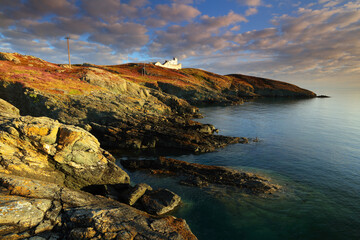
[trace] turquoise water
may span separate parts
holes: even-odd
[[[259,100],[239,106],[219,107],[209,107],[200,109],[206,117],[198,121],[214,124],[220,130],[220,134],[233,136],[258,137],[260,142],[243,145],[239,144],[232,145],[213,153],[176,156],[177,159],[198,163],[225,166],[255,172],[266,176],[283,187],[280,193],[267,197],[261,197],[245,195],[235,189],[219,187],[201,189],[177,185],[176,179],[165,177],[154,177],[138,172],[130,174],[134,182],[146,182],[155,187],[165,187],[178,193],[183,198],[183,205],[171,214],[185,219],[199,239],[348,239],[360,239],[360,93],[353,91],[332,94],[332,98],[299,100]]]

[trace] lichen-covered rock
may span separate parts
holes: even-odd
[[[44,117],[37,118],[28,116],[24,117],[4,117],[0,118],[0,172],[29,177],[68,186],[74,188],[80,188],[87,185],[96,184],[119,183],[129,183],[129,177],[124,171],[115,164],[115,159],[105,151],[100,148],[100,144],[96,138],[82,128],[61,124],[57,121]]]
[[[21,239],[25,238],[42,239],[153,239],[196,239],[184,220],[175,218],[170,216],[160,218],[152,216],[146,213],[119,202],[80,191],[73,190],[51,183],[10,175],[0,173],[0,239]]]

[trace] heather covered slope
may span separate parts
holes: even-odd
[[[313,92],[303,89],[292,84],[279,81],[237,74],[229,75],[225,76],[198,69],[189,68],[178,70],[167,69],[149,64],[137,64],[131,63],[122,65],[108,66],[103,66],[102,68],[113,72],[119,74],[130,81],[138,83],[176,96],[186,100],[192,104],[205,104],[209,103],[228,104],[241,103],[243,98],[260,97],[282,97],[309,98],[317,96]]]

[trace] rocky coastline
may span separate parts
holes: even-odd
[[[139,152],[161,149],[174,150],[184,153],[199,153],[210,152],[229,144],[248,143],[248,138],[219,136],[215,127],[209,124],[202,124],[192,119],[201,117],[199,109],[192,104],[239,104],[246,98],[261,97],[290,97],[303,98],[316,97],[314,93],[286,83],[240,75],[223,76],[196,69],[168,70],[149,65],[147,75],[142,77],[137,65],[104,66],[84,65],[69,68],[65,65],[57,65],[34,57],[8,53],[0,53],[0,239],[196,239],[185,220],[166,215],[181,203],[181,196],[166,189],[154,189],[145,183],[133,186],[127,173],[115,163],[115,158],[107,151],[123,149]],[[160,158],[155,161],[122,161],[124,167],[133,170],[145,170],[157,174],[176,174],[184,177],[180,183],[197,187],[212,184],[233,186],[252,194],[270,194],[280,188],[264,178],[248,173],[239,172],[226,168],[194,164],[167,158]]]

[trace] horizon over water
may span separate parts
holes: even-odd
[[[265,197],[242,194],[240,190],[223,187],[215,187],[202,189],[178,185],[175,178],[152,176],[139,172],[129,173],[133,182],[148,182],[153,188],[162,187],[170,189],[182,197],[183,205],[171,214],[185,219],[196,236],[200,239],[351,239],[360,239],[360,105],[360,94],[356,91],[347,91],[330,93],[331,98],[319,99],[260,99],[237,106],[200,108],[205,117],[200,122],[213,124],[223,135],[256,138],[261,140],[255,143],[230,145],[216,152],[197,155],[168,156],[178,159],[202,164],[224,166],[264,175],[283,187],[279,193]]]

